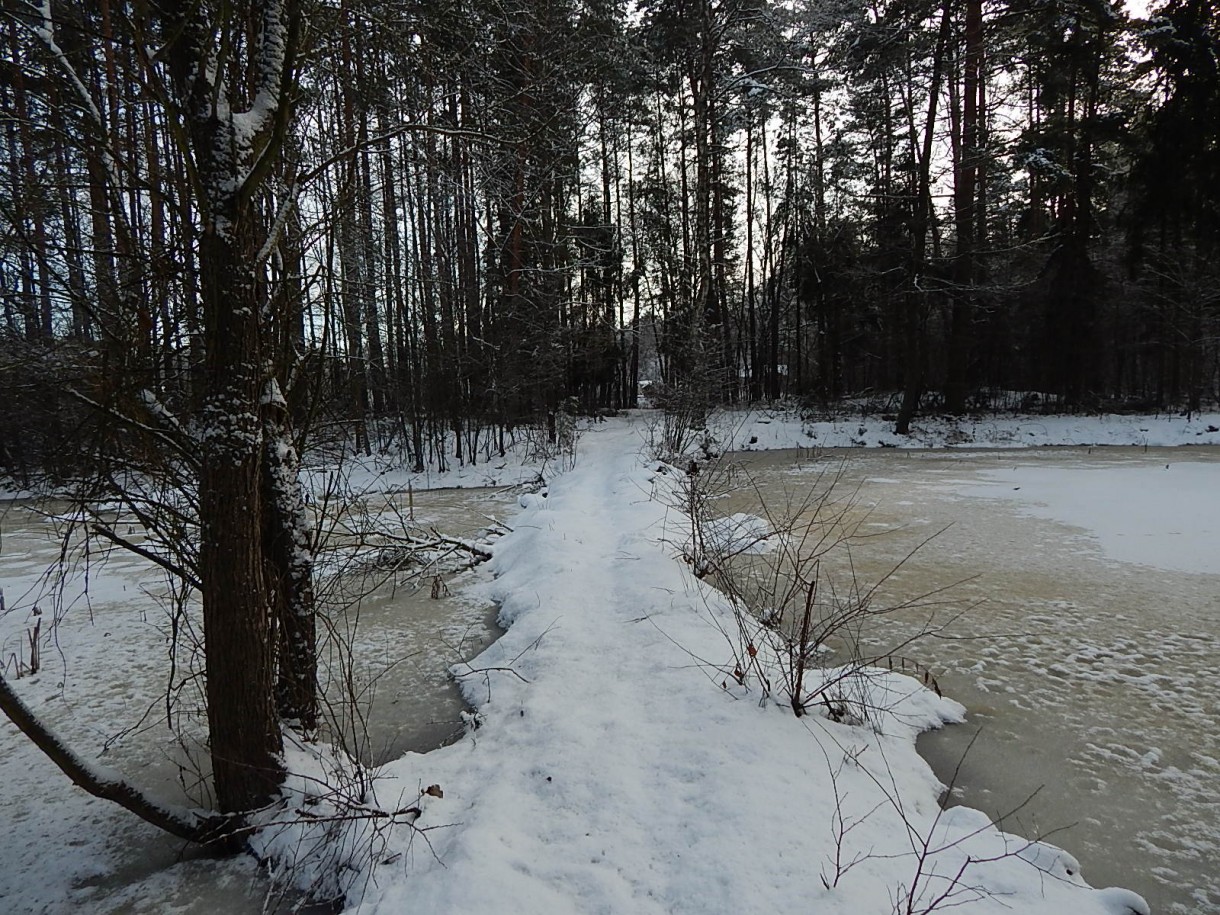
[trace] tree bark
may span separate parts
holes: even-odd
[[[982,168],[981,123],[987,114],[980,102],[983,92],[983,25],[981,0],[967,0],[965,11],[965,54],[962,84],[962,111],[960,131],[954,131],[955,161],[954,205],[956,227],[955,286],[951,308],[944,396],[946,411],[957,414],[964,412],[970,375],[971,343],[971,326],[976,305],[974,288],[978,280],[977,253],[979,230],[979,187]]]
[[[208,716],[216,795],[221,810],[236,811],[259,806],[272,796],[282,778],[281,741],[275,706],[270,593],[263,566],[262,537],[263,438],[258,412],[261,375],[258,317],[260,306],[250,265],[256,249],[248,244],[252,215],[235,210],[227,233],[219,232],[215,219],[208,222],[201,240],[202,292],[206,341],[204,418],[200,483],[201,544],[199,557],[205,637]]]
[[[309,525],[299,478],[299,460],[293,439],[288,406],[275,380],[270,380],[263,396],[265,451],[263,478],[264,517],[263,522],[263,547],[273,604],[273,620],[276,633],[276,703],[279,716],[309,734],[318,724],[316,604],[313,582],[313,554]]]
[[[903,396],[895,426],[895,434],[908,435],[923,391],[925,332],[923,316],[923,302],[926,292],[918,286],[926,267],[927,235],[931,219],[931,162],[935,123],[950,25],[950,3],[945,0],[933,60],[927,115],[923,127],[922,143],[916,159],[918,166],[918,182],[912,231],[909,270],[909,288],[903,292],[904,380]]]

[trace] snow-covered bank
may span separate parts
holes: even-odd
[[[1142,901],[1123,890],[1091,890],[1074,859],[1056,849],[1002,834],[974,810],[939,811],[938,784],[913,748],[917,731],[959,718],[961,709],[902,676],[887,674],[871,681],[877,706],[888,708],[875,729],[839,724],[813,714],[796,720],[789,709],[736,686],[719,665],[732,662],[720,625],[725,608],[665,547],[667,478],[639,460],[640,431],[622,419],[587,433],[577,469],[554,480],[547,499],[533,498],[498,547],[490,596],[500,600],[508,633],[473,663],[464,683],[481,726],[459,744],[382,766],[375,792],[385,808],[438,784],[444,796],[423,795],[415,828],[394,829],[350,884],[353,910],[364,914],[400,912],[705,912],[807,910],[829,913],[921,912],[952,907],[957,911],[1116,915],[1141,909]]]
[[[340,481],[344,492],[379,494],[429,490],[510,487],[548,477],[570,466],[580,437],[576,417],[560,413],[558,443],[548,442],[546,431],[526,425],[505,436],[503,453],[492,443],[489,430],[480,446],[472,452],[468,444],[461,459],[456,458],[452,436],[447,436],[443,468],[439,470],[437,454],[430,453],[422,471],[413,470],[411,457],[403,450],[391,449],[366,455],[358,452],[338,454],[324,451],[308,455],[304,472],[306,489],[318,496]]]
[[[1012,448],[1081,445],[1143,446],[1220,445],[1220,413],[1196,413],[1190,418],[1172,413],[1153,416],[1118,414],[1082,415],[1008,415],[973,417],[919,417],[913,422],[910,436],[895,435],[893,420],[877,416],[845,416],[833,419],[803,418],[791,411],[752,410],[748,411],[726,411],[717,415],[716,426],[730,450],[766,450],[792,448],[888,447],[911,448],[953,447],[972,448]]]
[[[893,417],[845,413],[831,419],[810,415],[804,419],[796,409],[728,409],[713,414],[712,431],[722,448],[741,451],[811,448],[935,448],[939,447],[1010,448],[1083,445],[1134,445],[1139,446],[1220,445],[1220,412],[1196,413],[1189,420],[1180,414],[1138,415],[1121,414],[1067,415],[1016,414],[972,417],[929,416],[916,418],[909,436],[895,435]],[[453,488],[509,487],[549,477],[569,466],[587,421],[568,417],[571,438],[564,449],[544,443],[542,433],[526,428],[507,443],[504,456],[484,445],[473,460],[458,461],[450,454],[443,472],[430,463],[420,472],[413,471],[404,452],[311,456],[303,470],[306,489],[317,499],[340,482],[346,492],[380,494]],[[21,488],[15,481],[0,476],[0,501],[35,498],[43,493]]]

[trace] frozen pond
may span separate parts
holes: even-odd
[[[0,582],[7,610],[0,618],[0,645],[6,677],[29,664],[28,632],[41,622],[42,670],[18,683],[24,699],[82,755],[92,755],[166,798],[199,802],[198,784],[205,770],[198,697],[183,670],[191,655],[189,627],[179,621],[173,711],[168,712],[169,650],[175,627],[166,605],[164,575],[143,560],[116,552],[103,564],[96,554],[59,591],[41,576],[60,551],[56,523],[23,503],[0,503]],[[0,898],[5,912],[103,912],[262,913],[268,886],[251,860],[187,856],[179,843],[108,803],[85,796],[0,715],[0,817],[5,837],[0,846]],[[362,739],[346,741],[368,761],[379,763],[408,751],[424,752],[461,735],[464,703],[447,670],[481,651],[497,634],[494,609],[463,597],[462,591],[481,571],[436,576],[437,568],[415,577],[410,566],[395,574],[379,568],[347,578],[342,604],[366,590],[361,600],[332,615],[322,647],[320,675],[328,704],[350,736],[355,717]],[[352,524],[358,526],[377,516],[411,515],[425,536],[432,527],[451,537],[472,538],[515,505],[514,493],[460,488],[368,499]],[[355,664],[347,664],[335,641],[352,644]],[[165,723],[172,716],[179,738]]]
[[[1109,448],[990,452],[853,451],[823,455],[817,464],[794,452],[740,455],[768,503],[777,506],[809,489],[815,469],[843,462],[838,494],[854,497],[853,520],[869,538],[857,545],[852,558],[862,582],[875,581],[917,545],[939,531],[882,589],[894,601],[956,582],[941,618],[975,605],[941,635],[902,650],[934,670],[945,693],[968,706],[969,723],[924,736],[920,748],[944,783],[954,782],[950,801],[983,809],[1013,832],[1054,842],[1076,855],[1090,884],[1127,886],[1146,896],[1154,912],[1171,915],[1220,911],[1220,680],[1220,450],[1212,448],[1146,449]],[[927,618],[924,613],[903,613],[866,637],[878,645],[898,644]],[[742,492],[724,501],[725,512],[756,510],[757,497]]]

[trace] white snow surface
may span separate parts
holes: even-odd
[[[965,494],[1019,502],[1019,511],[1084,529],[1094,538],[1107,558],[1121,562],[1140,563],[1168,570],[1220,574],[1220,492],[1210,485],[1215,475],[1213,464],[1190,461],[1188,453],[1163,465],[1133,462],[1129,467],[1110,467],[1103,476],[1084,468],[1041,467],[1024,462],[1004,471],[987,471],[981,475],[995,482],[991,485],[961,487]]]
[[[417,911],[433,913],[711,912],[800,910],[824,913],[890,913],[914,895],[916,912],[938,905],[969,913],[1122,914],[1142,909],[1134,893],[1091,890],[1071,855],[1000,832],[977,810],[938,808],[939,784],[913,747],[917,732],[961,718],[962,708],[901,675],[877,672],[865,685],[879,711],[874,727],[841,725],[813,713],[799,719],[777,699],[764,700],[756,682],[734,683],[725,606],[674,557],[665,494],[672,478],[638,456],[641,436],[628,420],[588,431],[576,468],[552,481],[547,499],[530,500],[497,547],[489,596],[501,602],[506,634],[471,665],[484,672],[462,678],[480,726],[458,743],[427,754],[410,754],[377,770],[376,799],[387,808],[413,802],[425,785],[439,785],[444,797],[422,796],[415,828],[397,826],[349,884],[349,911],[369,915]]]
[[[421,472],[411,471],[407,456],[401,452],[345,455],[341,462],[340,481],[346,490],[367,493],[403,493],[414,491],[487,487],[510,487],[547,478],[568,464],[566,457],[552,453],[523,433],[506,443],[505,455],[501,457],[490,441],[482,441],[472,460],[468,449],[462,462],[453,458],[452,438],[447,439],[446,467],[442,472],[430,461]],[[321,466],[309,460],[303,470],[305,488],[317,497],[335,483],[336,463],[329,456]]]
[[[1220,413],[1195,413],[1189,417],[1169,412],[1155,416],[1116,414],[1043,416],[1014,414],[965,417],[929,416],[914,419],[909,436],[895,435],[893,417],[849,415],[831,419],[803,418],[788,410],[755,410],[722,412],[715,421],[717,432],[731,450],[768,450],[788,448],[875,447],[924,448],[935,447],[980,448],[1014,448],[1079,445],[1175,446],[1220,444]]]

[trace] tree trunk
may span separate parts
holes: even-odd
[[[261,806],[275,794],[283,776],[281,733],[276,712],[272,606],[264,552],[264,438],[260,406],[265,374],[262,337],[267,291],[256,269],[263,221],[254,201],[276,160],[288,122],[289,102],[284,82],[291,71],[299,14],[293,0],[272,0],[262,5],[259,39],[248,48],[251,66],[237,74],[217,72],[214,46],[218,30],[229,41],[245,28],[241,12],[231,12],[219,21],[208,21],[206,9],[184,1],[171,7],[170,33],[177,35],[169,57],[178,108],[184,112],[196,168],[195,189],[202,225],[199,256],[205,354],[200,434],[200,522],[199,575],[202,586],[207,708],[215,793],[221,812],[240,812]],[[248,97],[261,103],[244,110],[241,80],[253,78]]]
[[[931,219],[931,160],[937,109],[950,24],[950,3],[946,0],[942,13],[934,57],[926,120],[923,126],[922,143],[917,155],[918,174],[910,256],[908,289],[904,290],[902,325],[904,353],[904,379],[903,396],[895,427],[895,434],[907,435],[923,392],[925,353],[924,302],[925,292],[918,286],[926,267],[927,234]]]
[[[201,541],[199,559],[205,638],[208,717],[216,796],[222,811],[240,811],[259,806],[272,796],[282,778],[281,741],[274,701],[271,606],[263,564],[262,535],[263,440],[258,408],[262,372],[258,320],[261,309],[251,266],[255,252],[250,244],[253,213],[233,206],[227,232],[222,232],[213,219],[205,226],[200,252],[206,340],[205,383],[200,484]]]
[[[971,353],[971,324],[973,319],[975,287],[978,279],[977,266],[979,179],[982,167],[981,122],[987,114],[980,104],[982,89],[983,26],[980,0],[967,0],[965,14],[965,56],[962,83],[962,111],[960,132],[954,130],[955,162],[954,204],[956,227],[956,245],[954,271],[955,286],[951,308],[944,396],[946,411],[957,414],[965,411]]]
[[[307,733],[314,731],[318,725],[316,603],[313,582],[313,554],[311,533],[299,477],[299,460],[293,438],[288,406],[274,378],[268,382],[263,398],[265,453],[263,480],[263,548],[272,598],[277,668],[276,703],[279,716]]]

